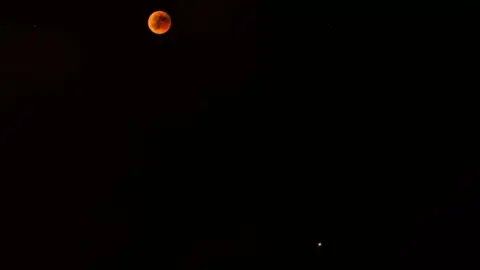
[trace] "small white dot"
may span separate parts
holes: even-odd
[[[319,247],[323,246],[321,245],[323,244],[319,242],[317,245]]]

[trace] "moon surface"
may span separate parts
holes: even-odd
[[[163,11],[156,11],[151,14],[148,20],[148,24],[149,28],[153,33],[158,34],[164,34],[164,33],[168,32],[171,27],[171,19],[169,14]]]

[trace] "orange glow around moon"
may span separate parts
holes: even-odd
[[[163,11],[157,11],[153,13],[149,16],[148,23],[149,28],[153,33],[158,34],[163,34],[169,31],[169,30],[171,26],[171,20],[170,15]]]

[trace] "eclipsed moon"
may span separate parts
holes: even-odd
[[[163,34],[167,32],[168,32],[171,27],[171,19],[169,14],[163,11],[157,11],[153,13],[149,17],[148,21],[148,25],[151,31],[156,34]]]

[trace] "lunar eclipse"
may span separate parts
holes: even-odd
[[[169,31],[169,30],[171,26],[171,19],[168,13],[167,13],[163,11],[157,11],[153,13],[149,16],[148,23],[149,28],[153,33],[158,34],[163,34]]]

